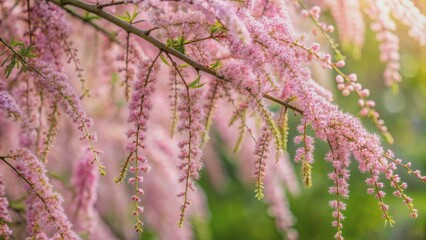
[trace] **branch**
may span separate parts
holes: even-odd
[[[70,5],[94,14],[125,30],[127,33],[131,33],[140,37],[159,49],[160,50],[177,58],[181,60],[191,66],[197,71],[201,71],[206,73],[214,77],[224,81],[229,82],[229,79],[226,79],[215,71],[192,59],[178,51],[174,49],[169,47],[157,39],[149,35],[151,30],[144,31],[136,27],[129,23],[122,20],[115,16],[110,14],[99,7],[99,5],[90,4],[77,0],[47,0],[63,8],[67,5]],[[303,114],[303,111],[294,106],[267,94],[263,94],[263,97],[280,104],[293,110]]]
[[[302,116],[303,114],[303,110],[300,109],[292,105],[287,102],[283,101],[284,100],[279,99],[267,94],[263,94],[263,97],[268,99],[281,105],[287,108],[289,108],[301,114]]]
[[[100,10],[101,9],[105,7],[120,5],[128,3],[126,2],[128,1],[124,2],[126,1],[120,1],[116,2],[112,1],[112,2],[104,4],[97,4],[97,6]]]
[[[149,35],[149,31],[144,31],[106,12],[100,8],[96,5],[87,3],[77,0],[47,0],[63,8],[67,5],[75,6],[76,7],[85,10],[98,16],[121,28],[126,31],[136,35],[142,38],[164,52],[168,53],[174,56],[190,65],[196,69],[207,73],[220,79],[224,80],[223,76],[219,76],[216,72],[191,59],[185,55],[174,49],[168,47],[163,43],[155,38]]]
[[[113,42],[121,46],[121,44],[116,38],[116,34],[109,32],[104,29],[98,25],[80,15],[69,9],[65,7],[62,8],[71,15],[71,16],[81,20],[83,23],[87,24],[103,34],[112,42]]]

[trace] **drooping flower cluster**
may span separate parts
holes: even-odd
[[[126,39],[121,41],[126,43],[126,51],[117,56],[117,60],[124,63],[124,66],[120,66],[117,70],[123,75],[123,79],[122,85],[124,85],[125,92],[125,96],[127,100],[130,98],[130,89],[133,83],[136,79],[138,77],[137,70],[140,66],[140,62],[142,61],[143,57],[143,53],[139,46],[132,39],[132,37],[129,33],[126,37],[122,36],[119,37]]]
[[[176,200],[176,189],[183,187],[176,180],[179,176],[179,169],[167,167],[178,164],[179,159],[176,159],[175,156],[179,150],[176,145],[167,144],[170,139],[167,130],[162,129],[158,126],[152,126],[154,136],[150,142],[149,155],[150,162],[157,174],[151,174],[146,179],[144,188],[146,193],[143,197],[144,205],[149,207],[144,210],[144,214],[147,224],[158,233],[158,239],[173,239],[184,240],[193,238],[189,223],[180,228],[176,223],[180,210],[179,211],[180,202]],[[197,207],[197,202],[195,202],[191,210],[188,215],[192,219],[195,214],[202,214],[204,210]],[[191,201],[197,201],[198,197],[203,192],[199,191],[192,195]]]
[[[142,174],[150,171],[150,165],[148,162],[145,151],[147,149],[146,136],[148,128],[148,122],[152,108],[152,101],[151,97],[155,90],[156,76],[158,69],[158,65],[156,62],[159,57],[159,53],[156,58],[151,61],[147,60],[143,61],[139,67],[138,80],[134,83],[132,97],[129,105],[130,111],[128,121],[132,124],[132,128],[128,131],[127,136],[131,141],[127,146],[129,154],[122,167],[121,174],[114,180],[117,182],[123,181],[128,167],[134,175],[133,177],[129,178],[128,182],[135,186],[135,191],[131,198],[136,204],[132,215],[136,216],[137,220],[135,227],[138,231],[142,231],[142,226],[143,224],[140,218],[144,208],[140,206],[141,198],[145,191],[141,187],[144,177]],[[129,167],[132,162],[134,164]]]
[[[264,184],[263,182],[266,174],[268,156],[270,151],[271,134],[268,128],[264,127],[262,130],[262,134],[260,138],[257,143],[255,152],[256,156],[256,159],[254,163],[254,170],[253,174],[256,180],[256,187],[255,191],[256,195],[255,197],[261,200],[264,196],[263,192]]]
[[[201,145],[201,139],[204,128],[202,122],[203,116],[203,112],[201,99],[203,91],[195,89],[191,89],[187,88],[181,90],[179,94],[181,101],[178,106],[179,118],[178,131],[185,134],[186,138],[178,143],[181,150],[178,157],[181,160],[178,166],[180,171],[179,182],[184,184],[184,190],[178,194],[178,197],[183,198],[183,202],[180,208],[181,208],[180,218],[178,224],[182,227],[184,220],[186,210],[191,203],[189,196],[191,191],[196,191],[195,181],[200,177],[200,172],[202,167],[201,156],[202,158]]]
[[[358,48],[362,48],[364,44],[365,30],[365,24],[362,13],[361,4],[359,1],[345,0],[331,1],[333,0],[323,0],[323,4],[328,8],[330,8],[338,28],[339,36],[340,40],[345,43],[352,43]]]
[[[7,240],[12,234],[12,230],[9,228],[8,223],[12,222],[11,216],[10,216],[8,208],[9,206],[9,202],[7,198],[6,199],[5,183],[2,175],[0,173],[0,236],[5,239]]]
[[[300,135],[295,137],[294,140],[295,144],[303,144],[303,146],[298,148],[295,155],[295,163],[302,162],[303,185],[309,189],[312,185],[311,169],[314,162],[314,156],[313,158],[314,148],[314,141],[313,137],[306,135],[307,128],[306,123],[299,125],[297,129]]]
[[[345,218],[342,212],[346,209],[346,204],[341,200],[349,198],[349,182],[350,172],[348,168],[350,163],[350,152],[346,149],[341,148],[333,149],[333,146],[339,146],[339,143],[333,138],[329,137],[327,140],[330,146],[330,152],[328,152],[326,156],[326,160],[332,164],[334,171],[328,174],[329,179],[333,182],[333,186],[329,188],[329,193],[335,196],[335,199],[329,201],[329,205],[333,210],[332,216],[336,219],[332,223],[333,227],[337,227],[337,232],[335,236],[336,239],[343,239],[342,234],[342,222]]]
[[[20,108],[17,104],[15,100],[13,98],[5,89],[4,83],[0,81],[0,108],[8,118],[10,118],[15,121],[18,120],[24,120],[24,115]]]
[[[28,149],[22,149],[9,154],[15,158],[17,162],[16,166],[17,172],[27,183],[27,187],[29,194],[26,203],[27,230],[29,235],[37,239],[48,239],[46,234],[48,234],[50,229],[52,229],[54,238],[59,239],[81,239],[72,229],[72,226],[67,217],[62,206],[63,199],[54,189],[46,175],[46,169],[39,160]]]
[[[24,114],[20,107],[13,97],[9,93],[6,89],[3,82],[0,82],[0,110],[4,112],[7,117],[14,121],[20,121],[22,127],[20,135],[20,141],[21,145],[26,146],[31,143],[34,136],[34,126],[28,116]]]
[[[72,120],[77,126],[78,130],[82,132],[81,140],[86,140],[89,144],[88,148],[92,153],[94,158],[92,162],[96,162],[103,176],[105,173],[104,168],[101,164],[98,156],[99,152],[95,149],[94,144],[96,140],[96,135],[89,132],[89,128],[93,126],[93,120],[87,117],[86,114],[83,110],[78,96],[68,82],[68,79],[66,75],[52,68],[50,65],[40,61],[34,61],[32,63],[36,72],[32,73],[36,79],[36,83],[39,88],[43,89],[49,93],[51,98],[50,101],[55,105],[59,103],[63,110]]]
[[[264,188],[265,188],[265,200],[269,205],[269,213],[276,218],[276,224],[278,228],[286,233],[287,239],[292,240],[298,238],[297,233],[292,227],[295,222],[295,220],[290,210],[289,205],[286,194],[281,183],[283,175],[280,171],[284,172],[285,165],[284,162],[289,160],[287,159],[282,159],[277,165],[267,168],[266,172]],[[287,184],[290,182],[284,182]]]
[[[73,43],[70,39],[71,29],[70,25],[65,17],[65,14],[58,6],[41,1],[36,4],[31,8],[29,8],[28,20],[28,32],[30,44],[34,44],[40,59],[45,62],[48,62],[55,66],[58,70],[62,70],[63,66],[62,58],[65,56],[68,58],[68,62],[72,62],[80,82],[83,96],[88,95],[88,91],[85,87],[85,80],[83,70],[80,65],[80,60],[77,53],[77,49],[73,45]]]
[[[30,42],[34,44],[40,57],[40,60],[54,64],[60,70],[63,66],[62,58],[65,51],[64,47],[65,47],[64,41],[67,41],[70,34],[70,26],[65,18],[65,14],[57,6],[41,1],[32,7],[29,13],[30,18],[28,19],[30,26],[29,32],[27,34],[31,37]]]
[[[97,196],[98,180],[99,176],[98,171],[91,163],[93,159],[90,152],[86,152],[82,159],[78,162],[72,180],[75,190],[75,195],[73,198],[73,208],[72,208],[74,220],[76,223],[75,227],[76,231],[84,232],[89,238],[93,234],[94,228],[94,221],[96,217],[95,208],[95,204],[97,200]]]
[[[376,37],[380,44],[380,49],[379,47],[381,53],[380,58],[382,62],[386,63],[386,68],[384,73],[384,77],[386,85],[390,86],[395,83],[399,83],[401,81],[401,77],[399,73],[400,66],[399,59],[400,61],[399,48],[399,40],[398,36],[394,33],[396,29],[396,23],[392,20],[390,15],[391,11],[387,1],[376,1],[370,5],[372,5],[369,13],[372,19],[376,20],[371,26],[372,30],[376,32]]]
[[[393,16],[400,21],[410,29],[408,34],[417,41],[418,41],[420,45],[426,45],[426,32],[425,34],[426,26],[426,16],[421,13],[420,9],[416,7],[413,1],[405,0],[389,0],[388,3],[390,7]]]

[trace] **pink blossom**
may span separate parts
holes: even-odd
[[[31,236],[46,233],[47,229],[52,229],[55,238],[72,239],[81,239],[72,229],[72,226],[64,212],[62,205],[63,199],[57,192],[55,192],[46,175],[46,169],[38,159],[28,149],[23,149],[12,153],[11,155],[15,157],[17,161],[16,168],[19,172],[31,185],[26,187],[30,194],[26,201],[27,229]]]
[[[180,99],[180,104],[178,105],[179,119],[178,131],[185,135],[187,140],[180,141],[181,150],[178,156],[181,161],[178,166],[178,167],[181,172],[179,178],[179,182],[185,184],[185,188],[183,192],[179,193],[179,197],[183,197],[183,202],[181,206],[181,211],[179,223],[179,226],[182,226],[184,219],[186,210],[190,204],[189,197],[189,190],[194,191],[196,188],[194,182],[196,180],[200,177],[200,171],[202,167],[201,156],[201,135],[204,130],[204,126],[202,125],[202,121],[204,113],[201,103],[201,98],[202,94],[201,90],[187,88],[180,91],[179,95]]]
[[[376,21],[371,25],[372,30],[376,32],[376,36],[377,40],[381,43],[379,48],[381,53],[380,58],[382,62],[386,63],[386,68],[384,73],[384,77],[386,85],[390,86],[395,83],[399,83],[401,81],[401,77],[399,73],[400,66],[399,62],[400,58],[399,53],[399,37],[393,32],[396,30],[396,26],[395,22],[391,19],[390,15],[391,11],[390,6],[390,2],[380,0],[373,3],[372,2],[369,12],[370,17]]]
[[[253,176],[256,182],[256,188],[255,190],[256,194],[255,198],[262,199],[264,195],[263,192],[264,185],[263,180],[266,174],[267,164],[270,149],[271,135],[269,127],[265,125],[262,130],[262,135],[257,141],[255,149],[256,160],[253,164],[254,168]]]
[[[362,48],[364,44],[365,32],[365,21],[364,21],[361,7],[361,3],[359,1],[345,0],[339,0],[335,1],[331,0],[323,0],[324,4],[331,9],[331,13],[337,25],[339,32],[339,37],[341,41],[354,43],[357,48]]]
[[[15,121],[18,120],[26,120],[26,119],[23,113],[18,105],[11,95],[0,86],[0,109],[5,112],[6,116],[10,118]]]
[[[73,199],[73,211],[75,218],[74,222],[77,223],[75,227],[77,231],[81,231],[91,236],[93,232],[94,219],[96,218],[95,209],[95,204],[97,200],[97,194],[98,180],[99,174],[95,167],[91,163],[93,160],[92,156],[90,152],[85,152],[83,157],[77,164],[72,180],[76,195]]]
[[[5,184],[3,178],[3,177],[0,173],[0,236],[1,236],[6,239],[10,239],[9,238],[12,234],[12,230],[9,228],[8,223],[12,222],[12,219],[9,213],[8,206],[9,208],[9,202],[6,196],[5,188]]]

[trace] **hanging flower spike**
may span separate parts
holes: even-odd
[[[256,158],[254,165],[254,169],[253,176],[256,178],[255,183],[256,187],[255,192],[255,197],[259,200],[264,197],[263,188],[264,190],[264,183],[263,181],[265,177],[267,166],[267,162],[270,149],[271,135],[269,128],[266,124],[262,130],[262,134],[258,140],[256,144],[255,152]]]
[[[9,228],[8,223],[12,222],[11,216],[10,216],[8,208],[9,206],[9,202],[6,196],[5,188],[5,184],[3,178],[3,177],[0,173],[0,236],[6,240],[10,239],[12,235],[12,230]]]
[[[33,69],[32,73],[36,80],[36,82],[40,88],[45,89],[50,94],[54,102],[58,101],[61,106],[67,115],[69,115],[75,124],[77,124],[77,128],[83,133],[81,140],[87,140],[89,144],[89,149],[93,155],[93,160],[92,162],[98,165],[101,175],[106,175],[105,168],[101,163],[98,156],[100,152],[95,149],[94,143],[96,140],[96,135],[89,132],[89,128],[93,126],[93,120],[87,117],[85,112],[83,110],[79,98],[72,87],[68,84],[68,78],[62,73],[57,71],[47,64],[38,60],[27,63]]]
[[[148,129],[148,122],[152,108],[152,102],[151,97],[155,90],[156,76],[159,67],[157,61],[161,53],[160,51],[153,60],[147,60],[143,61],[138,69],[138,79],[134,84],[132,97],[129,105],[130,111],[128,121],[132,124],[132,128],[128,132],[127,137],[132,140],[127,147],[129,154],[126,160],[122,164],[122,168],[118,177],[116,177],[114,181],[118,183],[124,180],[125,176],[130,164],[135,163],[130,167],[130,171],[135,175],[127,181],[134,186],[135,191],[131,198],[136,203],[132,214],[136,217],[135,230],[141,233],[143,224],[140,216],[143,212],[143,208],[140,204],[142,196],[144,193],[143,189],[140,187],[143,181],[143,173],[147,173],[150,171],[151,167],[145,155],[146,145],[146,133]]]
[[[35,237],[37,235],[49,229],[53,229],[54,237],[66,240],[77,239],[81,238],[72,230],[72,226],[67,217],[62,206],[63,198],[56,192],[55,192],[46,175],[46,169],[39,160],[28,149],[23,149],[11,153],[10,156],[14,156],[17,162],[16,167],[18,173],[29,185],[27,188],[30,194],[26,201],[26,212],[28,224],[27,228],[29,233]]]
[[[186,139],[179,142],[179,148],[181,149],[179,156],[181,163],[177,166],[181,172],[179,178],[179,182],[185,184],[184,191],[179,193],[178,196],[183,198],[183,202],[180,208],[181,210],[180,217],[178,223],[179,227],[182,227],[184,222],[186,210],[190,204],[190,191],[196,191],[195,182],[199,177],[200,171],[202,167],[201,156],[201,137],[204,130],[204,127],[202,123],[204,114],[201,101],[202,93],[201,89],[193,89],[186,87],[186,89],[182,89],[179,94],[180,101],[178,106],[179,116],[179,120],[178,131],[185,135]]]
[[[93,233],[94,228],[95,212],[95,204],[97,200],[97,191],[99,174],[94,166],[90,164],[93,160],[90,152],[86,151],[82,159],[78,162],[72,178],[72,182],[74,187],[75,193],[73,200],[73,217],[76,224],[76,230],[81,232],[90,239]]]
[[[311,136],[307,136],[306,131],[307,125],[306,120],[301,120],[305,122],[298,126],[297,130],[301,135],[295,137],[294,140],[295,144],[299,144],[303,142],[303,147],[301,147],[296,150],[295,163],[302,162],[302,176],[304,187],[308,188],[312,187],[312,165],[314,161],[313,155],[314,149],[314,140]]]
[[[342,202],[342,199],[347,199],[349,196],[349,179],[350,173],[349,169],[350,159],[350,152],[346,149],[342,148],[336,140],[335,137],[328,134],[328,138],[327,141],[330,147],[330,152],[327,154],[325,159],[332,164],[334,171],[328,174],[329,179],[333,182],[334,186],[330,187],[328,192],[335,195],[335,199],[328,202],[333,211],[332,215],[335,220],[332,222],[332,226],[336,227],[337,231],[334,237],[339,240],[343,240],[342,231],[343,226],[342,222],[344,219],[343,211],[346,210],[346,204]]]

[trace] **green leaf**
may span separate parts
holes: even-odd
[[[17,65],[17,62],[15,57],[12,57],[10,64],[6,66],[5,72],[6,78],[8,78],[12,72],[13,68],[14,70],[15,65]]]
[[[24,43],[19,41],[14,41],[16,40],[12,39],[10,44],[12,47],[19,46],[24,47]]]
[[[193,88],[197,85],[199,84],[201,76],[198,76],[197,79],[196,79],[190,83],[189,82],[188,87]]]
[[[137,8],[135,8],[131,17],[131,21],[135,20],[139,13],[137,10]]]
[[[201,76],[198,76],[197,79],[190,83],[188,85],[189,88],[199,88],[203,87],[206,83],[200,83]]]
[[[199,88],[203,87],[206,83],[207,82],[203,83],[197,85],[191,88]]]
[[[177,39],[178,43],[182,45],[183,43],[184,45],[185,41],[184,36],[179,36]]]
[[[185,47],[183,45],[179,45],[181,46],[175,47],[175,51],[176,50],[182,53],[183,54],[185,54]]]
[[[96,15],[94,15],[88,12],[87,11],[83,17],[84,20],[88,22],[92,22],[94,20],[100,19],[100,17]]]
[[[10,41],[10,46],[19,48],[19,50],[14,49],[16,53],[14,53],[11,55],[6,57],[0,65],[2,67],[6,65],[5,70],[5,77],[8,78],[16,67],[18,70],[21,66],[23,71],[26,71],[26,64],[24,64],[26,58],[35,58],[36,56],[33,52],[34,49],[32,45],[29,45],[27,48],[23,42],[17,41],[12,38]],[[3,51],[2,56],[4,53]]]
[[[117,17],[124,21],[130,23],[131,23],[135,20],[139,13],[136,7],[131,15],[128,11],[127,11],[125,15],[121,16],[119,16]]]
[[[210,26],[210,35],[215,35],[213,34],[219,31],[222,31],[223,32],[227,30],[223,27],[223,25],[218,21],[216,21],[216,23],[214,25]]]
[[[174,39],[167,39],[166,41],[166,45],[169,47],[171,47],[176,50],[184,54],[185,54],[185,49],[184,45],[186,42],[184,36],[179,36],[176,40]]]
[[[163,62],[164,63],[168,66],[171,67],[171,66],[167,60],[163,55],[164,54],[160,54],[160,58]]]
[[[209,66],[209,68],[214,69],[215,69],[221,66],[221,63],[218,59],[217,61]]]
[[[26,55],[28,56],[26,57],[31,58],[35,58],[38,56],[32,53],[30,53]]]
[[[210,29],[210,34],[212,35],[219,29],[214,26],[211,26]]]
[[[124,21],[129,23],[129,19],[128,16],[118,16],[118,18]]]

